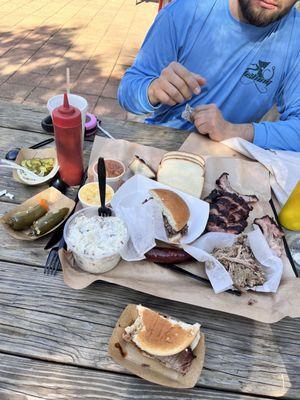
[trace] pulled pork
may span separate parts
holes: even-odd
[[[245,290],[247,288],[251,288],[265,284],[266,278],[263,269],[257,262],[250,248],[246,242],[248,237],[244,236],[239,237],[234,245],[230,247],[220,248],[214,249],[212,255],[224,266],[231,276],[235,288],[241,291]]]

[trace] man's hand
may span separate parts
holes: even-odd
[[[160,77],[154,80],[150,85],[148,91],[148,96],[150,103],[154,106],[158,104],[166,104],[172,106],[183,102],[190,99],[193,94],[198,95],[201,91],[200,87],[206,83],[205,79],[199,75],[189,71],[179,63],[173,62],[161,72]]]
[[[252,124],[233,124],[225,120],[221,112],[215,104],[208,104],[196,107],[192,115],[192,119],[194,123],[196,128],[200,134],[207,135],[213,140],[220,141],[234,137],[240,137],[248,141],[253,142],[254,133]]]

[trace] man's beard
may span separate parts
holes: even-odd
[[[282,10],[279,9],[274,11],[269,10],[261,8],[257,9],[254,5],[252,0],[239,0],[239,4],[241,12],[246,21],[256,26],[261,27],[266,26],[280,19],[289,12],[290,8]]]

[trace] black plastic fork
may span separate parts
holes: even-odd
[[[101,156],[98,160],[97,170],[98,174],[98,180],[100,196],[100,200],[101,206],[98,210],[98,215],[101,217],[110,217],[112,213],[111,209],[107,207],[106,207],[105,203],[106,191],[106,171],[104,159]]]
[[[51,250],[47,258],[46,263],[44,269],[44,274],[49,275],[55,276],[57,272],[57,271],[61,269],[61,265],[58,253],[59,250],[65,246],[65,241],[63,236],[57,246],[54,246]]]

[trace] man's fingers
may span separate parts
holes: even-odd
[[[200,105],[196,107],[195,106],[194,113],[206,111],[211,110],[215,110],[219,108],[214,104],[202,104],[204,105]]]
[[[198,74],[192,73],[200,86],[204,86],[206,83],[206,79],[201,76]]]
[[[163,90],[159,90],[156,95],[160,103],[170,105],[168,106],[172,106],[176,105],[176,101],[175,101],[165,92]]]
[[[192,95],[192,91],[191,90],[184,80],[178,75],[175,73],[171,73],[169,77],[169,82],[173,84],[172,85],[176,87],[184,98],[186,100],[187,100],[191,99]]]
[[[178,63],[171,63],[170,66],[177,75],[185,81],[192,93],[196,94],[196,95],[200,94],[201,91],[199,79],[202,83],[202,77],[200,80],[200,76],[196,74],[192,73],[185,68],[185,67]]]
[[[208,135],[209,133],[209,126],[208,122],[204,120],[201,118],[196,118],[194,122],[196,128],[198,132],[204,135]]]
[[[199,108],[201,107],[196,107],[193,111],[191,115],[191,120],[194,121],[198,118],[205,118],[207,120],[210,115],[211,115],[210,110],[211,109],[204,107]]]
[[[185,98],[177,88],[176,86],[175,86],[171,83],[167,81],[163,81],[161,87],[165,93],[167,93],[168,96],[174,100],[176,104],[181,103],[185,101]]]

